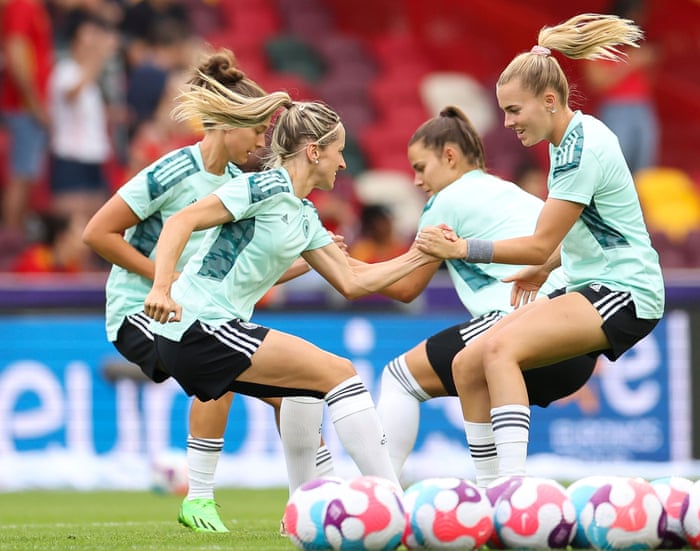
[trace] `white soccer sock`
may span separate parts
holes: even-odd
[[[214,495],[214,480],[217,464],[223,448],[224,438],[195,438],[189,435],[187,441],[188,491],[187,499],[206,498],[213,499]]]
[[[490,422],[486,423],[477,423],[465,421],[464,424],[467,441],[472,459],[474,464],[477,486],[484,488],[499,476],[499,465],[494,433]]]
[[[528,406],[517,404],[511,404],[490,409],[491,419],[498,456],[500,476],[519,475],[526,475],[526,461],[529,436],[530,410]]]
[[[400,486],[392,466],[385,437],[374,404],[370,395],[359,376],[353,376],[335,387],[324,397],[329,407],[329,412],[339,438],[345,449],[356,464],[363,475],[372,475],[385,478]]]
[[[420,403],[431,398],[419,385],[408,369],[404,354],[387,363],[382,373],[380,393],[377,403],[377,411],[388,442],[391,460],[395,473],[399,477],[408,456],[414,447],[418,432],[420,416]]]
[[[326,477],[335,476],[334,466],[331,454],[326,445],[322,445],[317,449],[316,456],[316,477]]]
[[[316,478],[316,457],[319,446],[324,403],[321,399],[310,397],[285,397],[282,401],[280,412],[280,433],[287,469],[290,496],[303,483]]]

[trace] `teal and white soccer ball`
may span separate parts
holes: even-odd
[[[404,502],[408,523],[403,539],[404,544],[409,550],[424,549],[457,549],[465,551],[480,548],[488,541],[493,531],[493,509],[489,500],[484,491],[471,482],[460,478],[445,477],[425,479],[414,484],[405,491]]]
[[[661,501],[650,483],[640,478],[616,477],[602,484],[590,497],[580,516],[580,521],[587,538],[595,549],[607,551],[637,551],[656,548],[660,545],[667,523],[665,510]]]

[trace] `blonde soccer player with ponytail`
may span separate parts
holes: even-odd
[[[499,105],[505,114],[505,126],[513,130],[523,146],[530,147],[544,140],[549,142],[550,165],[547,197],[532,234],[500,240],[462,239],[447,228],[425,228],[416,239],[420,249],[443,258],[460,258],[475,264],[499,263],[529,265],[508,278],[514,285],[512,303],[521,306],[457,353],[452,365],[455,383],[461,402],[468,442],[477,434],[490,433],[497,451],[500,475],[525,475],[530,416],[528,398],[522,372],[582,354],[600,352],[613,361],[652,331],[664,313],[665,290],[657,252],[652,248],[634,184],[616,137],[600,120],[569,107],[569,84],[553,53],[557,51],[571,59],[619,59],[617,46],[636,46],[643,33],[632,21],[608,15],[582,14],[554,27],[543,27],[534,48],[515,57],[498,78],[496,93]],[[559,291],[532,302],[524,301],[540,288],[551,268],[560,264],[568,284]]]

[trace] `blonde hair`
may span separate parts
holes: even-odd
[[[230,50],[222,48],[203,59],[188,82],[188,87],[176,97],[177,105],[171,112],[171,117],[178,122],[197,120],[206,128],[232,128],[251,127],[265,122],[281,107],[291,104],[291,98],[284,92],[276,92],[268,94],[256,83],[247,77],[237,66],[236,58]]]
[[[286,110],[282,111],[275,122],[270,145],[270,154],[266,162],[267,168],[276,168],[281,166],[283,162],[292,157],[302,150],[310,143],[316,143],[321,148],[325,147],[336,139],[342,124],[339,115],[327,105],[318,101],[312,102],[293,102]]]
[[[544,27],[539,32],[537,44],[531,51],[522,53],[515,57],[501,74],[497,82],[498,86],[505,84],[516,78],[520,79],[522,87],[539,96],[548,88],[553,89],[563,104],[568,104],[569,86],[566,77],[557,60],[550,54],[550,50],[555,50],[572,59],[605,59],[619,62],[625,56],[617,47],[622,46],[638,47],[637,42],[643,38],[643,32],[631,19],[624,19],[617,16],[587,13],[578,15],[554,27]]]

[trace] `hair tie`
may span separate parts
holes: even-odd
[[[530,53],[532,53],[536,55],[549,56],[551,55],[551,51],[549,48],[539,45],[534,45],[530,51]]]

